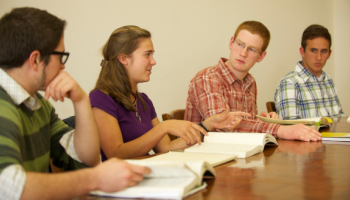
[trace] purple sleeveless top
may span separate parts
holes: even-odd
[[[155,110],[151,101],[145,93],[139,93],[145,101],[146,105],[146,110],[144,111],[143,105],[140,99],[137,96],[137,105],[138,113],[141,118],[141,123],[136,116],[136,113],[132,111],[128,111],[126,108],[121,105],[110,96],[103,93],[99,90],[96,90],[92,92],[89,95],[91,103],[91,106],[98,108],[113,116],[118,120],[119,125],[122,135],[124,143],[134,140],[141,136],[153,128],[152,120],[157,117]],[[101,148],[102,161],[108,160],[107,159]]]

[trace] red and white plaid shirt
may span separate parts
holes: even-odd
[[[251,114],[252,118],[241,119],[243,120],[235,130],[237,132],[269,133],[276,137],[278,128],[281,126],[277,124],[265,123],[255,117],[258,113],[257,106],[257,88],[255,80],[252,75],[248,73],[246,77],[243,79],[244,83],[242,83],[224,63],[228,60],[222,57],[217,65],[204,69],[197,73],[195,77],[191,81],[189,86],[188,97],[186,103],[186,109],[184,119],[198,124],[205,119],[213,115],[223,112],[226,108],[226,104],[228,104],[232,112],[237,111],[243,111]],[[225,130],[217,130],[221,132]]]

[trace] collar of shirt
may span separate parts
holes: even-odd
[[[224,58],[220,58],[218,65],[219,73],[224,79],[224,81],[231,85],[236,81],[240,81],[234,74],[226,65],[225,62],[229,59]],[[253,77],[248,73],[244,79],[243,80],[245,84],[247,83],[251,83],[253,81]]]
[[[29,95],[29,93],[19,84],[3,70],[0,67],[0,85],[8,94],[14,102],[17,105],[21,105],[19,104],[24,103],[28,108],[32,110],[36,110],[40,108],[41,107],[40,103],[35,94],[33,97]]]
[[[303,61],[299,61],[296,66],[295,70],[298,74],[305,82],[309,79],[311,79],[315,81],[324,81],[324,80],[326,77],[324,72],[322,71],[321,75],[319,76],[321,77],[318,77],[309,72],[301,63]]]

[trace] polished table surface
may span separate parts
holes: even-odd
[[[316,142],[288,141],[278,139],[279,147],[265,147],[264,152],[245,159],[239,159],[219,166],[215,168],[217,175],[215,179],[205,179],[208,185],[207,188],[184,199],[187,200],[218,199],[277,199],[281,200],[308,199],[350,199],[350,142],[346,145],[325,144],[320,141]],[[345,122],[347,118],[343,117],[338,119],[333,119],[335,123],[328,128],[322,128],[319,132],[346,132],[350,133],[350,123]],[[116,198],[111,198],[85,195],[75,199],[118,199]]]

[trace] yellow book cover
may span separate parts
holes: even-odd
[[[329,132],[323,132],[321,133],[322,137],[322,140],[335,141],[350,141],[350,133],[345,133]]]

